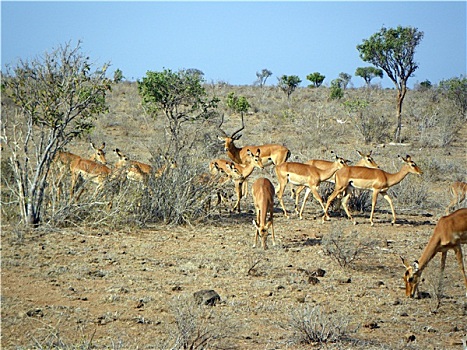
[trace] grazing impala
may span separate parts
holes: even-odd
[[[394,174],[388,173],[382,170],[357,166],[352,166],[346,167],[336,172],[335,189],[328,199],[326,204],[325,211],[323,218],[323,222],[330,219],[328,215],[328,210],[331,203],[339,194],[343,193],[343,198],[341,202],[349,219],[352,220],[347,204],[350,194],[347,190],[349,186],[359,189],[373,190],[372,201],[372,207],[370,217],[371,226],[374,226],[373,217],[378,194],[382,195],[390,205],[393,218],[391,223],[395,225],[396,217],[394,207],[392,201],[387,192],[389,188],[399,183],[410,173],[421,175],[423,172],[411,159],[408,154],[405,159],[399,156],[405,163],[400,170],[400,171]]]
[[[230,137],[220,128],[223,123],[223,116],[221,122],[222,123],[218,127],[223,136],[218,136],[219,139],[225,143],[224,148],[227,153],[228,157],[238,164],[246,164],[248,161],[248,149],[260,149],[262,161],[265,166],[272,164],[277,165],[281,164],[287,160],[290,156],[290,150],[285,146],[277,144],[270,144],[255,146],[245,146],[241,148],[236,147],[233,141],[237,141],[241,136],[240,131],[244,129],[244,125],[243,114],[242,117],[242,127],[234,132]]]
[[[406,262],[404,258],[401,258],[406,268],[404,278],[406,289],[406,296],[413,297],[418,288],[422,273],[428,264],[438,252],[442,252],[441,259],[441,266],[439,280],[439,287],[441,287],[448,249],[454,250],[460,268],[464,278],[464,282],[467,290],[467,279],[463,261],[462,244],[467,244],[467,207],[456,211],[449,215],[440,218],[429,241],[419,259],[411,265]]]
[[[307,187],[305,195],[299,214],[300,219],[303,219],[302,215],[306,201],[311,191],[314,197],[320,204],[324,211],[324,204],[322,199],[318,192],[318,187],[320,183],[330,178],[340,169],[347,166],[344,159],[336,156],[333,166],[323,170],[311,165],[293,162],[287,162],[276,166],[276,172],[279,183],[278,197],[285,215],[287,217],[289,217],[285,208],[282,197],[287,183],[289,182],[295,185],[302,185]]]
[[[463,202],[465,200],[467,193],[467,183],[458,181],[456,181],[451,185],[450,190],[450,191],[452,198],[451,202],[449,204],[446,209],[446,215],[450,213],[451,209]]]
[[[256,229],[253,248],[257,246],[258,238],[260,235],[263,249],[268,249],[267,244],[268,229],[271,227],[272,233],[272,241],[275,246],[275,238],[273,222],[274,200],[275,190],[270,180],[263,178],[259,178],[254,183],[252,189],[253,196],[256,213],[256,220],[252,220]],[[266,218],[269,213],[269,219]]]

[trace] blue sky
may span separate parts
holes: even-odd
[[[342,72],[353,75],[352,82],[355,87],[364,85],[363,79],[354,76],[356,68],[370,65],[360,59],[356,46],[383,27],[412,26],[424,32],[424,37],[414,57],[420,67],[409,81],[409,86],[427,79],[434,83],[466,73],[466,2],[426,2],[352,1],[334,2],[299,1],[291,2],[216,2],[146,1],[142,2],[94,1],[71,2],[65,1],[39,2],[1,1],[1,51],[2,71],[6,64],[17,65],[18,59],[29,60],[69,42],[75,45],[81,39],[83,52],[100,65],[111,62],[110,72],[120,68],[127,79],[134,80],[142,78],[148,70],[159,71],[168,68],[173,70],[195,68],[204,72],[206,81],[221,81],[236,85],[250,85],[256,80],[256,72],[266,68],[273,73],[267,83],[276,85],[278,77],[284,74],[300,76],[303,87],[310,83],[305,77],[310,73],[319,72],[327,77],[323,84],[327,85]],[[374,83],[381,82],[384,87],[394,87],[386,75],[383,80],[375,78]]]

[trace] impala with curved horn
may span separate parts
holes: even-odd
[[[219,140],[224,142],[224,148],[227,153],[228,157],[238,164],[246,164],[248,158],[247,149],[260,149],[262,161],[265,166],[272,164],[277,165],[284,163],[289,158],[291,153],[289,149],[283,145],[277,144],[254,145],[250,145],[239,148],[233,143],[238,140],[239,140],[242,135],[238,134],[245,128],[243,114],[242,117],[242,126],[230,136],[221,129],[221,127],[224,121],[224,116],[222,116],[221,122],[218,128],[223,135],[218,137]]]

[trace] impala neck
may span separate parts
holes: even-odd
[[[439,236],[435,232],[431,237],[427,245],[423,251],[418,261],[419,266],[418,267],[419,269],[417,273],[420,275],[424,269],[435,255],[436,255],[437,251],[437,249],[440,245],[440,240]]]
[[[231,158],[234,162],[242,164],[242,161],[240,157],[240,152],[241,148],[237,148],[234,143],[233,141],[229,143],[227,154],[228,153],[229,158]]]
[[[332,177],[340,168],[339,169],[339,164],[335,163],[334,162],[333,167],[330,168],[320,172],[320,179],[321,181],[325,181]]]
[[[387,181],[389,187],[391,187],[399,183],[406,177],[409,172],[410,167],[407,165],[403,165],[399,172],[391,174],[392,173],[386,173]]]
[[[250,162],[246,165],[239,164],[239,167],[240,165],[242,171],[241,172],[244,178],[246,178],[251,175],[255,167],[255,164],[252,162]]]

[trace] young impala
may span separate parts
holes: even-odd
[[[265,169],[263,164],[260,150],[259,148],[254,155],[249,151],[249,159],[246,165],[242,164],[236,164],[232,162],[227,164],[228,172],[236,172],[242,176],[234,180],[237,197],[237,201],[233,208],[233,211],[237,210],[239,214],[241,212],[240,207],[240,202],[242,198],[246,193],[245,188],[247,188],[247,180],[253,171],[255,167],[262,169]]]
[[[275,190],[271,182],[265,178],[259,178],[254,183],[252,189],[253,196],[256,213],[256,220],[252,220],[256,229],[253,248],[257,247],[258,237],[260,235],[263,249],[268,249],[267,244],[268,229],[271,228],[273,245],[275,245],[275,238],[273,222],[274,200]],[[269,213],[269,220],[267,217]]]
[[[323,218],[323,222],[330,219],[328,215],[328,210],[331,203],[339,194],[344,194],[341,202],[349,219],[352,220],[347,204],[350,195],[349,186],[360,189],[372,190],[372,207],[370,217],[371,226],[374,226],[373,217],[378,195],[381,194],[389,204],[391,208],[393,217],[392,224],[395,224],[396,218],[394,207],[392,201],[387,192],[389,188],[399,183],[410,173],[421,175],[423,172],[411,159],[409,155],[405,158],[397,156],[405,162],[399,172],[392,174],[379,169],[370,168],[355,166],[348,166],[336,172],[335,188],[333,192],[329,197],[327,201]]]
[[[286,161],[290,156],[290,150],[286,147],[282,145],[276,144],[255,145],[255,146],[248,145],[241,148],[236,147],[234,141],[240,140],[241,134],[239,132],[244,129],[244,125],[243,114],[242,117],[242,127],[234,132],[229,136],[220,128],[223,123],[223,116],[219,126],[218,127],[223,136],[218,136],[219,140],[224,141],[224,148],[229,158],[236,163],[241,164],[246,164],[248,161],[248,149],[260,149],[262,161],[265,167],[266,166],[271,164],[278,165]]]
[[[419,259],[411,265],[406,262],[404,258],[401,258],[406,269],[404,276],[406,291],[406,296],[410,297],[414,296],[418,288],[422,273],[428,264],[438,252],[442,252],[441,259],[441,266],[439,280],[439,287],[441,287],[448,249],[454,250],[460,268],[464,278],[464,282],[467,292],[467,279],[463,261],[462,244],[467,244],[467,207],[456,211],[449,215],[440,218],[435,228],[433,233]]]
[[[314,166],[306,164],[293,162],[287,162],[276,166],[276,172],[279,183],[278,197],[283,210],[286,217],[289,217],[285,208],[282,197],[287,183],[289,182],[295,185],[302,185],[307,187],[305,195],[299,214],[300,219],[303,219],[302,215],[306,201],[311,191],[314,197],[320,204],[324,211],[324,204],[322,199],[318,192],[318,187],[320,183],[330,178],[340,169],[347,166],[344,159],[336,156],[332,166],[325,170],[320,169]]]

